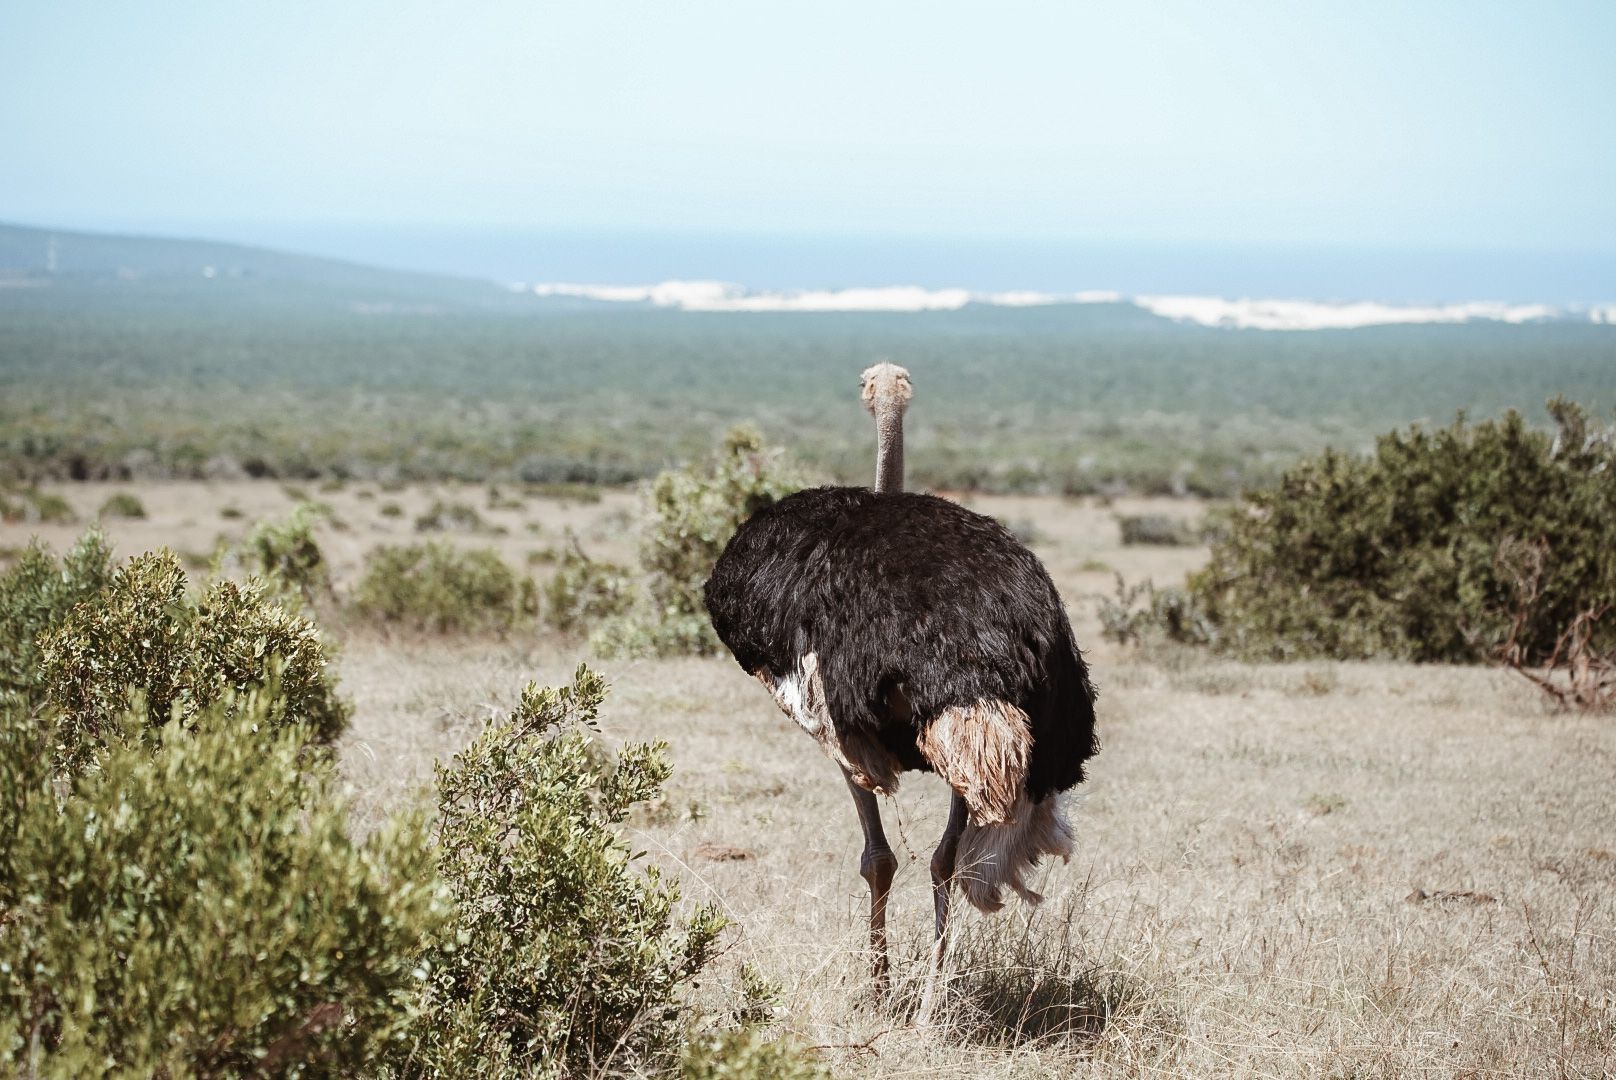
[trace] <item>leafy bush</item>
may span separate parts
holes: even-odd
[[[724,547],[740,524],[758,511],[804,485],[798,471],[784,461],[783,451],[766,447],[760,433],[746,426],[729,431],[717,452],[682,469],[662,473],[648,486],[638,559],[644,576],[643,589],[628,612],[605,619],[591,636],[591,643],[602,655],[650,655],[711,654],[720,646],[711,630],[702,599],[703,586]]]
[[[1149,580],[1129,585],[1117,574],[1114,599],[1101,601],[1098,611],[1102,637],[1119,644],[1142,645],[1161,639],[1183,644],[1208,645],[1217,643],[1217,628],[1198,606],[1194,597],[1182,588],[1159,589]]]
[[[680,1074],[682,1080],[828,1080],[829,1073],[791,1039],[770,1039],[754,1027],[742,1027],[693,1042],[687,1050]]]
[[[117,492],[108,497],[100,509],[98,516],[103,519],[112,518],[142,519],[148,516],[146,510],[140,499],[132,493],[124,492]]]
[[[1200,542],[1200,535],[1194,526],[1184,520],[1165,514],[1146,514],[1142,515],[1117,515],[1122,545],[1128,546],[1192,546]]]
[[[603,497],[601,487],[592,484],[569,482],[533,482],[525,485],[524,489],[527,494],[535,497],[586,504],[599,503]]]
[[[545,585],[543,611],[545,621],[555,629],[568,633],[585,631],[608,618],[626,613],[634,603],[636,585],[627,568],[615,563],[592,560],[580,549],[575,537],[569,536],[567,545],[561,552],[555,573]]]
[[[378,547],[367,557],[364,574],[356,589],[353,602],[356,610],[367,617],[424,631],[442,633],[507,630],[536,616],[537,594],[530,578],[519,576],[492,549],[460,550],[447,543],[432,542],[416,545]]]
[[[260,582],[215,581],[198,602],[187,593],[185,572],[170,551],[138,555],[114,573],[108,586],[93,599],[76,605],[62,622],[39,639],[39,686],[44,703],[60,719],[61,765],[70,772],[84,765],[105,742],[135,694],[142,702],[153,726],[175,719],[188,726],[214,703],[274,683],[280,690],[266,708],[274,725],[298,725],[306,737],[327,744],[346,727],[349,708],[337,695],[328,667],[328,653],[314,624],[267,598]]]
[[[60,561],[38,540],[26,549],[17,563],[0,575],[0,702],[11,696],[37,705],[42,699],[42,678],[39,665],[38,638],[63,623],[75,606],[93,599],[112,579],[110,549],[103,533],[93,528],[85,533]]]
[[[221,700],[193,717],[193,730],[170,726],[154,748],[140,734],[161,720],[138,710],[113,724],[125,735],[58,800],[36,722],[21,708],[0,706],[0,1050],[0,1074],[37,1076],[354,1075],[406,1031],[420,980],[416,957],[443,916],[423,823],[418,816],[399,818],[357,843],[345,807],[331,793],[332,773],[301,755],[302,733],[275,725],[285,708],[268,692]]]
[[[723,921],[711,907],[703,907],[677,927],[672,913],[678,890],[632,853],[617,829],[635,805],[657,796],[670,771],[662,744],[626,745],[614,763],[606,763],[589,735],[606,692],[604,679],[581,666],[569,687],[543,690],[530,683],[509,720],[490,728],[438,773],[438,868],[457,900],[455,921],[423,961],[430,974],[405,1073],[443,1076],[580,1075],[609,1063],[624,1072],[670,1063],[682,1039],[679,992],[709,961]]]
[[[59,494],[30,488],[8,497],[0,491],[0,520],[8,522],[42,523],[51,524],[70,523],[76,519],[70,504]]]
[[[415,527],[418,532],[432,532],[456,530],[473,532],[498,533],[505,530],[488,522],[476,508],[464,503],[446,503],[437,499],[427,512],[416,519]]]
[[[248,574],[257,576],[278,593],[305,601],[330,592],[329,568],[323,552],[314,535],[314,527],[323,510],[315,504],[303,502],[284,521],[267,520],[259,522],[239,545],[222,553],[217,569],[222,573],[237,568]]]
[[[1330,452],[1289,469],[1275,486],[1248,496],[1245,513],[1228,518],[1225,535],[1214,543],[1210,565],[1190,579],[1189,591],[1229,650],[1258,657],[1396,657],[1419,661],[1471,662],[1493,656],[1509,641],[1521,664],[1540,664],[1555,654],[1556,644],[1588,607],[1616,600],[1616,545],[1610,542],[1611,508],[1616,505],[1616,443],[1609,432],[1591,431],[1581,408],[1557,398],[1548,405],[1559,429],[1556,437],[1529,429],[1517,413],[1472,426],[1461,417],[1450,427],[1428,432],[1418,428],[1382,436],[1372,457],[1361,459]],[[1528,619],[1517,626],[1517,575],[1500,555],[1520,541],[1540,546],[1545,554]],[[1595,626],[1591,650],[1606,655],[1616,646],[1616,625]]]

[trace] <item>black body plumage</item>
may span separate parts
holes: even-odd
[[[723,552],[705,588],[705,602],[717,634],[747,673],[788,674],[811,652],[817,654],[830,717],[838,732],[860,730],[877,738],[908,769],[929,769],[917,748],[917,735],[946,708],[997,700],[1015,705],[1029,716],[1033,746],[1025,787],[1034,802],[1082,781],[1085,761],[1094,754],[1094,691],[1058,593],[1038,558],[996,521],[935,496],[824,486],[798,492],[760,511],[740,527]]]

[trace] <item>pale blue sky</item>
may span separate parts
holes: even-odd
[[[6,0],[0,7],[0,220],[172,229],[218,221],[901,233],[1196,243],[1270,243],[1616,251],[1616,3],[1057,3],[467,2],[457,3]]]

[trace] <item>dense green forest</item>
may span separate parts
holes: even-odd
[[[910,367],[918,390],[911,416],[910,471],[918,484],[1005,490],[1188,490],[1219,494],[1270,476],[1301,453],[1327,446],[1367,450],[1375,433],[1419,420],[1445,424],[1460,409],[1480,418],[1516,408],[1546,425],[1542,402],[1561,393],[1604,413],[1616,404],[1616,327],[1573,323],[1428,325],[1311,332],[1234,331],[1173,323],[1125,303],[885,314],[715,314],[544,300],[484,283],[397,273],[225,245],[195,244],[181,251],[61,243],[54,275],[40,270],[41,233],[0,229],[0,333],[0,475],[10,479],[250,475],[620,481],[646,475],[712,444],[716,431],[749,419],[829,475],[856,479],[868,471],[870,430],[855,395],[857,372],[879,357]]]

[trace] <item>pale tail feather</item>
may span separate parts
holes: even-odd
[[[1022,793],[1008,822],[984,826],[967,824],[957,849],[955,878],[969,903],[986,912],[996,912],[1004,906],[1003,889],[1010,888],[1026,903],[1037,904],[1043,897],[1028,887],[1027,879],[1044,856],[1056,856],[1068,861],[1074,849],[1074,836],[1058,796],[1052,795],[1034,804]]]

